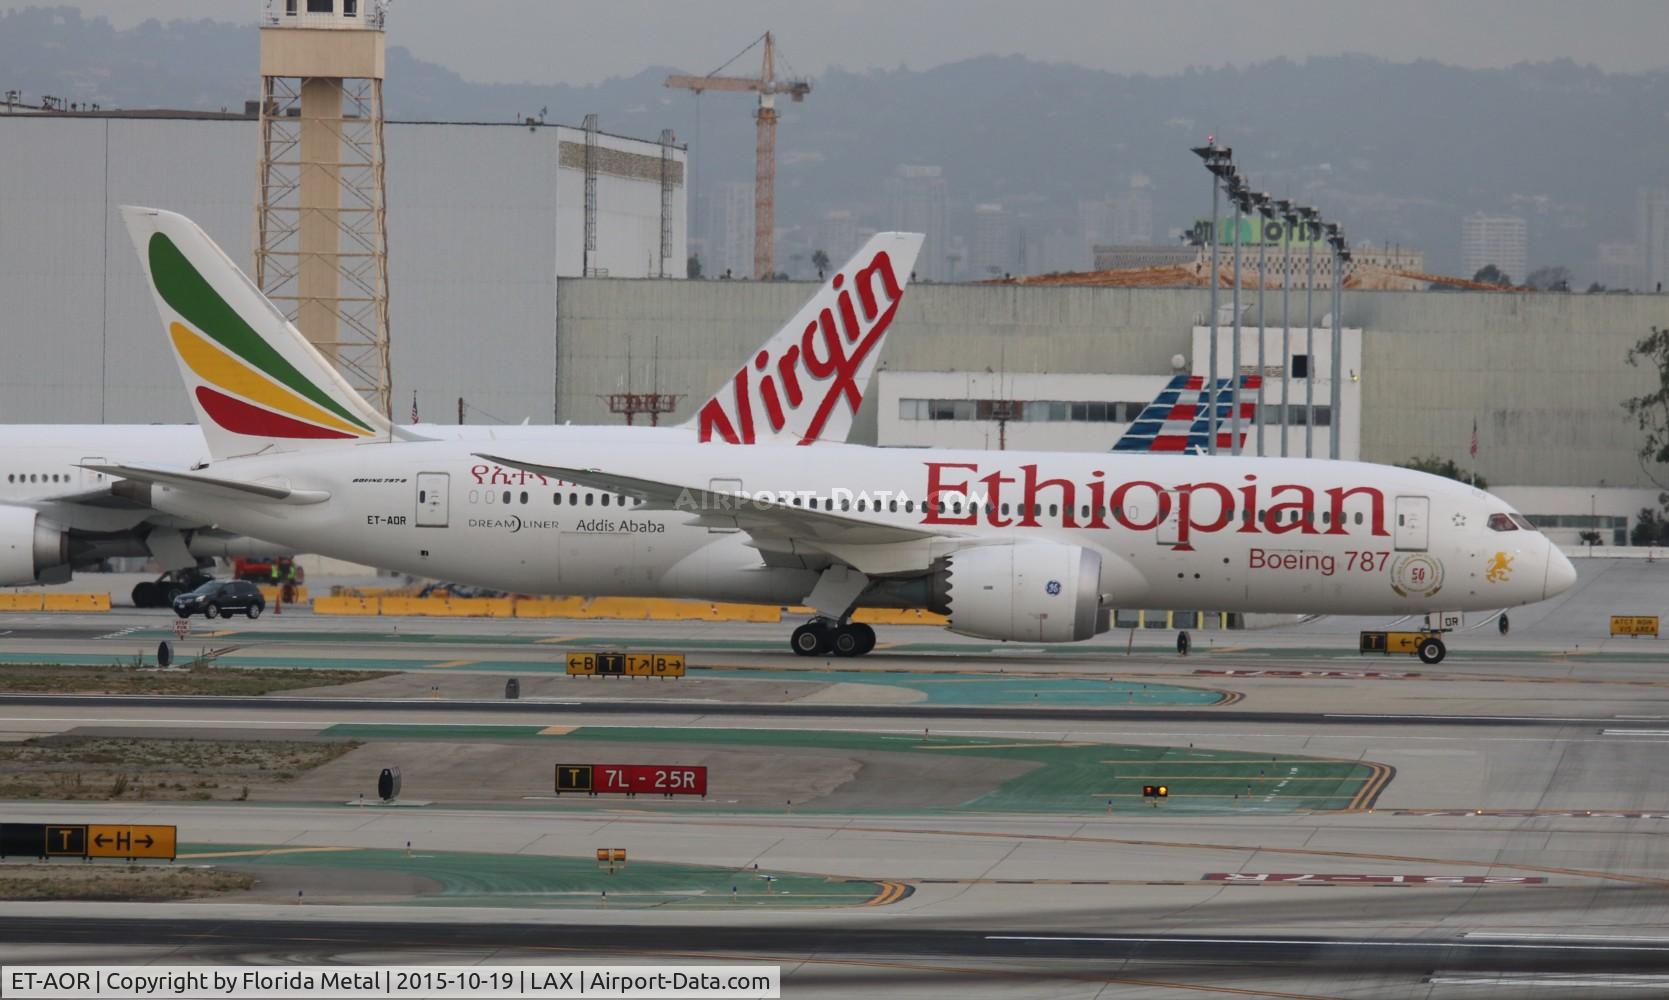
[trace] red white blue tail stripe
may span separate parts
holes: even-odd
[[[1160,395],[1141,412],[1124,435],[1115,444],[1112,450],[1118,452],[1203,452],[1209,450],[1211,408],[1214,401],[1218,420],[1217,447],[1220,452],[1234,448],[1232,425],[1234,402],[1234,387],[1230,378],[1215,379],[1215,401],[1205,376],[1178,375],[1173,378]],[[1253,425],[1261,395],[1262,375],[1245,375],[1240,378],[1241,447],[1245,444],[1247,433]]]

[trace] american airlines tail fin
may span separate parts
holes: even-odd
[[[700,407],[688,425],[702,440],[743,444],[766,443],[811,444],[820,440],[845,441],[880,353],[880,347],[902,299],[924,239],[922,234],[887,232],[874,235],[855,256],[829,278],[795,316],[741,366],[730,381]]]
[[[1234,388],[1230,378],[1215,379],[1214,391],[1206,389],[1206,376],[1176,375],[1157,398],[1143,409],[1125,433],[1112,447],[1114,452],[1147,452],[1202,453],[1210,450],[1210,411],[1214,404],[1217,411],[1217,448],[1221,450],[1234,448],[1232,425]],[[1243,448],[1261,398],[1262,376],[1243,374],[1240,378],[1241,442]]]
[[[212,458],[218,459],[269,451],[286,451],[388,439],[398,434],[391,424],[364,401],[202,229],[181,214],[125,205],[121,211],[143,267]]]

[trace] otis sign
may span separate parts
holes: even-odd
[[[697,417],[699,440],[752,445],[761,434],[782,432],[787,427],[804,445],[817,441],[836,406],[844,403],[854,415],[861,403],[863,387],[880,344],[902,299],[903,291],[889,254],[882,250],[850,276],[838,272],[823,292],[807,306],[793,327],[783,331],[738,370],[729,385],[702,406]],[[762,416],[768,430],[756,426]]]

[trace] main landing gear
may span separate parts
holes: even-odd
[[[791,646],[796,654],[803,656],[832,655],[840,657],[854,657],[866,654],[874,648],[876,641],[875,630],[866,624],[853,622],[841,624],[825,618],[815,618],[794,630],[791,637]]]

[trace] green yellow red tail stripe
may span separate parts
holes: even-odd
[[[238,434],[272,438],[349,439],[373,436],[374,431],[367,423],[303,373],[229,305],[164,233],[156,232],[148,240],[147,255],[157,295],[184,321],[168,324],[173,345],[188,368],[207,384],[195,388],[195,395],[205,414],[226,429]]]

